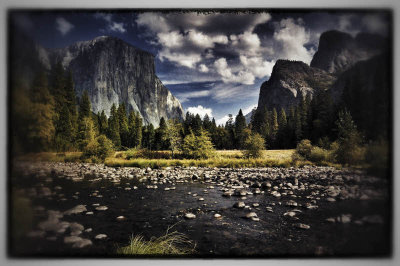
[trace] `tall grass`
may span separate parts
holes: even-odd
[[[194,253],[194,247],[192,247],[192,243],[184,234],[176,232],[168,233],[168,232],[162,236],[157,238],[153,238],[147,241],[141,236],[131,237],[130,242],[128,246],[120,247],[117,250],[117,254],[122,255],[132,256],[137,255],[151,255],[155,256],[160,255],[188,255]]]

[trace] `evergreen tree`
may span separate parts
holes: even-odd
[[[73,144],[73,132],[74,130],[72,126],[71,116],[69,110],[65,104],[59,115],[59,119],[57,120],[56,129],[56,148],[57,150],[66,151],[72,148]]]
[[[55,109],[58,114],[61,110],[66,101],[66,96],[67,98],[65,87],[66,84],[65,79],[65,74],[64,69],[60,61],[58,61],[52,71],[52,89],[51,91],[55,101]]]
[[[273,108],[271,119],[271,142],[273,147],[276,148],[277,146],[277,136],[279,128],[278,119],[278,117],[277,112],[275,108]]]
[[[142,140],[142,147],[151,150],[153,150],[155,146],[155,132],[154,127],[152,124],[146,125],[148,126],[143,127],[142,134],[143,135]]]
[[[278,121],[278,127],[279,129],[277,138],[278,140],[278,148],[288,148],[288,144],[287,121],[286,113],[284,108],[282,108],[279,114]]]
[[[181,150],[182,146],[182,130],[183,132],[182,124],[177,120],[172,119],[168,121],[168,123],[165,136],[167,142],[168,140],[170,144],[170,149],[172,152],[172,157],[174,157],[175,152]]]
[[[121,141],[121,145],[124,147],[128,147],[129,145],[129,136],[128,121],[125,103],[121,103],[123,104],[120,104],[117,111],[118,115],[119,128],[119,132]]]
[[[154,143],[154,148],[157,150],[168,150],[170,145],[169,146],[169,141],[167,137],[166,138],[167,125],[165,120],[163,116],[160,120],[160,122],[159,127],[155,130]]]
[[[244,134],[245,136],[244,131],[246,128],[246,121],[241,109],[240,109],[238,114],[235,119],[235,136],[236,138],[235,145],[237,149],[242,149],[244,144],[245,139]]]
[[[227,149],[231,149],[234,148],[235,138],[235,130],[234,125],[233,118],[232,114],[228,114],[229,117],[225,125],[225,130],[227,131],[228,135],[228,139],[225,145],[226,150]]]
[[[98,118],[99,130],[100,134],[107,134],[108,130],[108,120],[106,115],[105,114],[104,109],[99,115],[98,113]]]
[[[76,105],[76,97],[74,85],[71,71],[68,71],[66,78],[65,93],[65,103],[67,107],[70,114],[71,124],[72,129],[72,133],[73,135],[77,128],[77,121],[78,115]]]
[[[84,90],[82,96],[80,100],[79,115],[79,120],[81,120],[86,117],[90,117],[91,111],[91,104],[87,90]]]
[[[113,104],[110,111],[110,116],[108,122],[108,137],[113,143],[116,148],[119,149],[121,145],[121,140],[119,130],[119,125],[120,125],[119,121],[119,117],[117,109],[115,105],[116,104]]]

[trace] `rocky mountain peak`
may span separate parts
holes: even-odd
[[[331,30],[321,34],[319,42],[318,50],[315,54],[311,62],[310,66],[324,70],[330,73],[340,74],[341,73],[349,68],[359,61],[366,60],[382,52],[386,48],[384,47],[385,39],[381,36],[376,34],[360,33],[354,37],[349,34],[335,30]]]
[[[262,108],[266,107],[269,110],[276,108],[278,112],[281,108],[288,109],[290,106],[298,104],[303,98],[309,95],[312,96],[316,90],[327,90],[335,80],[334,76],[320,69],[311,67],[300,61],[278,60],[273,69],[270,79],[261,85],[258,106],[258,108]]]

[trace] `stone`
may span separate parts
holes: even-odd
[[[215,215],[214,213],[214,218],[219,219],[223,218],[222,217],[220,214],[216,213]]]
[[[204,198],[199,198],[198,201],[204,201]]]
[[[87,215],[91,215],[95,214],[91,211],[84,213]]]
[[[95,236],[95,239],[100,240],[107,238],[107,235],[105,234],[99,234]]]
[[[302,223],[298,223],[297,225],[296,223],[296,227],[302,229],[310,229],[310,226]]]
[[[195,219],[196,217],[197,216],[192,213],[186,213],[185,216],[186,219]]]
[[[66,215],[77,214],[87,211],[86,207],[84,206],[86,205],[79,205],[75,206],[75,207],[68,210],[63,213]]]
[[[247,219],[251,219],[257,217],[257,214],[254,212],[250,212],[245,215],[245,216]]]
[[[108,207],[106,206],[98,206],[100,207],[96,207],[96,210],[100,211],[104,211],[108,209]]]
[[[126,219],[127,218],[123,216],[120,216],[116,217],[117,222],[118,221],[122,221]]]
[[[235,208],[244,208],[245,207],[245,203],[241,201],[240,202],[236,202],[234,205]]]
[[[259,207],[259,203],[253,203],[253,205],[252,203],[253,207]]]
[[[290,211],[283,214],[285,216],[294,217],[296,214],[296,212],[292,211]]]

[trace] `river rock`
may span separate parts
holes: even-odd
[[[63,213],[66,215],[77,214],[87,211],[86,207],[84,206],[86,205],[79,205],[75,206],[75,207],[68,210]]]
[[[195,219],[196,217],[197,216],[192,213],[186,213],[185,216],[186,219]]]
[[[104,211],[108,209],[108,207],[106,206],[98,206],[100,207],[96,207],[96,210],[100,211]]]
[[[100,240],[107,238],[107,235],[105,234],[99,234],[95,236],[95,239]]]
[[[245,203],[241,201],[237,202],[234,204],[235,209],[236,208],[244,208],[245,207]]]

